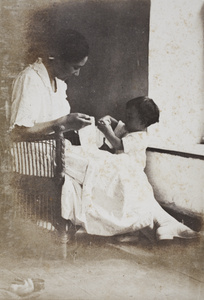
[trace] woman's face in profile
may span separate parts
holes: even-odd
[[[54,60],[53,62],[53,66],[54,76],[64,81],[65,81],[70,77],[73,75],[75,76],[79,76],[80,70],[86,63],[88,59],[88,57],[86,57],[81,60],[82,61],[76,62],[64,62],[58,59]]]

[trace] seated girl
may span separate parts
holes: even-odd
[[[110,116],[106,116],[98,121],[98,127],[103,133],[107,139],[101,149],[106,148],[105,145],[110,146],[108,147],[113,148],[117,151],[120,150],[124,151],[124,147],[127,149],[130,145],[134,145],[134,141],[138,134],[134,134],[134,132],[147,132],[147,127],[154,123],[159,122],[159,110],[156,104],[152,100],[147,97],[139,97],[128,101],[126,104],[126,121],[125,125],[122,121],[118,121]],[[128,138],[124,138],[128,136]]]
[[[143,229],[147,227],[153,229],[156,225],[156,236],[158,240],[167,239],[173,239],[174,237],[185,238],[192,238],[197,237],[197,233],[180,223],[164,211],[155,199],[152,188],[144,171],[146,163],[147,131],[147,127],[159,121],[159,109],[152,99],[145,97],[138,97],[127,102],[126,109],[126,120],[125,124],[109,116],[104,117],[98,121],[98,128],[104,135],[106,139],[105,143],[116,150],[116,154],[111,153],[99,150],[96,146],[94,138],[94,126],[89,126],[78,131],[81,138],[81,147],[70,146],[65,157],[69,157],[70,153],[75,155],[80,159],[77,159],[78,168],[81,172],[78,179],[68,172],[66,176],[62,200],[62,216],[66,219],[70,219],[74,224],[83,226],[89,234],[108,236],[134,232]],[[86,137],[90,141],[89,146],[82,133],[89,129],[93,134],[93,139],[90,138],[91,134]],[[70,180],[74,183],[74,196],[68,187]],[[73,163],[71,168],[75,169]]]

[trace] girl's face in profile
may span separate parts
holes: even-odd
[[[129,132],[133,132],[142,130],[142,124],[138,110],[136,107],[132,107],[130,108],[126,108],[126,120],[125,124],[127,129]]]
[[[70,77],[73,75],[75,76],[79,76],[80,70],[86,63],[88,59],[88,57],[85,57],[85,58],[78,62],[77,63],[73,62],[62,62],[61,60],[57,59],[53,61],[54,63],[53,65],[54,75],[58,78],[64,81],[65,81]]]

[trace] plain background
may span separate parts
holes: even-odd
[[[125,104],[130,98],[148,94],[148,50],[149,26],[150,0],[112,0],[94,1],[88,0],[66,1],[34,0],[30,1],[24,0],[13,0],[9,1],[3,0],[1,2],[0,34],[1,80],[1,114],[0,118],[3,124],[5,117],[5,104],[9,107],[11,92],[11,84],[13,79],[28,63],[25,59],[29,45],[26,39],[26,30],[36,11],[38,16],[33,24],[33,29],[42,34],[46,23],[46,19],[50,19],[52,24],[59,28],[66,26],[77,30],[84,34],[90,45],[90,51],[89,60],[78,78],[73,78],[68,84],[68,96],[73,112],[77,111],[89,114],[98,118],[106,114],[110,114],[115,117],[123,120]],[[6,113],[9,114],[9,108]]]

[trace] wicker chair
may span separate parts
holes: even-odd
[[[6,141],[7,145],[7,149],[9,149],[10,179],[12,190],[12,195],[15,205],[15,212],[21,219],[28,218],[36,223],[40,226],[49,230],[55,231],[60,239],[61,244],[64,245],[64,252],[63,256],[66,257],[66,245],[69,239],[69,235],[68,232],[73,225],[61,217],[61,193],[64,180],[64,170],[65,166],[64,161],[65,139],[62,128],[54,128],[54,133],[46,136],[10,136]],[[72,135],[72,142],[75,142]]]

